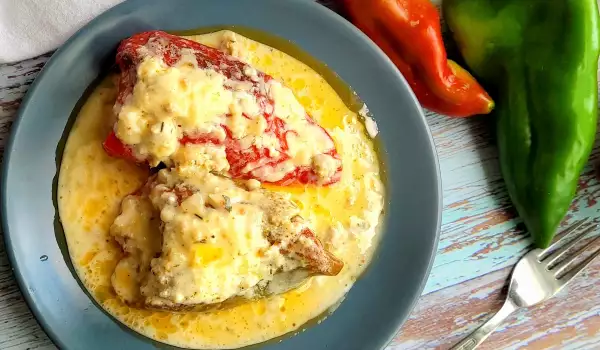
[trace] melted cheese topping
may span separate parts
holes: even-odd
[[[380,179],[377,155],[358,116],[347,108],[335,92],[321,76],[307,66],[282,52],[227,31],[225,37],[236,40],[225,40],[223,31],[192,38],[210,46],[230,48],[235,56],[278,79],[292,89],[298,101],[316,121],[330,132],[341,156],[344,169],[341,180],[332,186],[283,188],[268,186],[273,191],[285,191],[299,208],[301,216],[308,221],[329,250],[345,262],[344,268],[338,276],[312,278],[303,287],[275,296],[246,303],[220,311],[179,313],[147,310],[125,305],[112,288],[111,276],[122,286],[138,283],[129,273],[134,267],[129,259],[121,259],[124,253],[111,234],[110,227],[117,216],[124,198],[144,184],[149,174],[144,169],[106,155],[101,144],[112,125],[106,116],[111,114],[116,97],[116,88],[111,76],[98,86],[82,108],[65,147],[60,173],[58,193],[59,211],[73,264],[82,282],[99,304],[121,322],[148,337],[177,346],[204,349],[239,347],[267,340],[295,330],[311,319],[334,307],[343,297],[369,260],[383,206],[383,187]],[[218,162],[222,149],[197,149],[176,153],[183,163],[202,162]],[[207,261],[221,256],[221,252],[210,250],[198,252],[199,260]],[[144,211],[147,204],[129,203],[137,211]],[[151,246],[155,247],[150,231],[146,236]],[[261,185],[249,180],[248,185],[256,188]],[[115,268],[120,260],[123,266],[115,273]]]
[[[277,155],[281,148],[280,141],[270,133],[265,132],[268,125],[254,93],[257,88],[251,82],[232,79],[213,69],[203,69],[198,67],[193,51],[183,48],[180,61],[169,67],[159,58],[149,55],[137,67],[137,80],[132,93],[119,108],[115,131],[118,138],[130,146],[139,158],[148,159],[152,165],[162,162],[171,165],[173,155],[186,146],[180,146],[179,141],[183,136],[210,135],[221,142],[227,137],[223,127],[228,129],[234,139],[241,140],[242,149],[253,145],[268,148],[271,155]],[[245,171],[264,178],[271,182],[276,182],[298,166],[315,166],[315,156],[331,159],[320,162],[320,168],[316,173],[327,182],[340,165],[339,160],[324,153],[334,148],[332,140],[320,128],[306,118],[306,110],[297,99],[293,91],[275,79],[265,83],[260,81],[258,89],[272,100],[273,104],[266,107],[273,109],[273,114],[285,122],[294,133],[288,133],[286,139],[291,160],[276,167],[261,167],[265,159],[247,165]],[[237,41],[235,34],[228,34],[226,40],[229,44],[222,45],[234,54]],[[257,70],[248,64],[243,74],[258,82]]]
[[[196,172],[198,168],[203,169],[210,169],[222,173],[226,172],[229,168],[229,164],[227,160],[224,146],[209,144],[189,144],[184,147],[180,147],[178,150],[173,156],[174,165],[181,171],[188,174],[192,174]]]
[[[155,219],[144,210],[148,201],[157,209],[162,223],[162,248],[137,241],[127,244],[126,248],[137,243],[136,249],[151,257],[160,254],[158,258],[151,261],[152,271],[148,278],[137,277],[135,270],[129,273],[141,282],[141,290],[147,304],[159,307],[178,305],[194,305],[219,303],[235,296],[253,297],[265,283],[271,281],[276,273],[290,271],[300,266],[299,262],[283,256],[279,247],[286,247],[303,226],[295,227],[290,219],[299,214],[299,209],[289,201],[289,195],[282,193],[270,193],[266,195],[261,191],[249,191],[237,185],[230,179],[212,174],[207,169],[193,174],[167,169],[160,171],[157,178],[153,183],[148,197],[136,195],[126,197],[122,205],[122,213],[116,218],[111,230],[118,239],[124,234],[128,236],[144,236]],[[274,214],[284,223],[287,219],[288,226],[282,229],[291,234],[282,238],[277,246],[272,245],[265,236],[265,230],[274,231],[266,226],[273,221]],[[137,296],[138,292],[126,290],[130,283],[120,284],[118,279],[114,277],[113,284],[123,300],[135,302],[130,296]],[[177,188],[195,192],[185,199],[177,195]],[[150,260],[138,255],[142,264],[149,264]],[[271,210],[274,205],[278,206],[276,211]],[[138,287],[139,283],[132,285]]]

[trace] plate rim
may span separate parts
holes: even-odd
[[[60,61],[64,52],[68,52],[73,43],[93,29],[97,23],[101,23],[105,16],[114,12],[118,12],[134,0],[127,0],[106,10],[88,22],[74,33],[56,50],[52,54],[30,86],[25,95],[14,118],[5,146],[2,165],[0,191],[1,219],[6,253],[8,257],[12,271],[23,298],[36,321],[54,344],[61,349],[70,348],[56,332],[38,308],[27,285],[27,280],[17,263],[10,231],[7,209],[9,204],[7,195],[9,167],[14,150],[14,143],[26,110],[32,99],[40,83],[56,63]],[[443,208],[443,197],[442,178],[437,149],[425,114],[422,107],[402,74],[398,72],[400,78],[406,86],[418,108],[420,121],[425,128],[435,170],[436,195],[436,229],[432,239],[431,250],[427,252],[427,259],[428,263],[411,299],[405,316],[398,312],[393,327],[395,331],[390,333],[380,349],[387,347],[410,316],[422,294],[430,275],[436,255],[440,239]],[[332,19],[337,21],[336,25],[343,25],[357,36],[362,38],[362,45],[369,45],[378,52],[381,59],[393,65],[390,59],[385,54],[371,39],[340,15],[326,6],[314,0],[285,0],[312,7],[317,11],[325,12]],[[122,326],[120,321],[112,320]],[[149,341],[155,341],[149,337]]]

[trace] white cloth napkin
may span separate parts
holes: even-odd
[[[0,0],[0,63],[14,62],[37,56],[57,48],[75,32],[99,14],[123,0]]]

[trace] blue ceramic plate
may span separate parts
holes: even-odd
[[[382,52],[365,36],[337,14],[314,2],[305,0],[130,0],[101,15],[77,33],[52,57],[34,83],[22,104],[5,157],[2,190],[3,225],[7,249],[23,294],[41,325],[61,349],[150,349],[157,344],[124,328],[95,306],[81,288],[71,271],[54,201],[58,162],[62,148],[61,141],[68,132],[70,115],[86,89],[114,57],[114,50],[120,40],[140,31],[159,29],[170,31],[221,25],[236,25],[254,28],[290,40],[316,59],[325,63],[353,88],[370,109],[379,126],[383,156],[386,160],[388,204],[382,241],[370,266],[338,309],[323,322],[296,336],[265,344],[264,349],[348,349],[368,350],[384,348],[408,316],[425,284],[436,249],[440,224],[441,202],[440,178],[434,145],[421,109],[404,79]]]

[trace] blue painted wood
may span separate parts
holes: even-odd
[[[428,112],[429,123],[437,146],[441,169],[444,198],[444,208],[441,239],[436,259],[424,295],[512,265],[528,250],[531,244],[530,238],[513,208],[501,176],[496,147],[493,143],[493,117],[484,116],[468,119],[451,119]],[[569,224],[574,218],[599,217],[600,205],[596,199],[600,193],[597,170],[600,160],[600,146],[598,142],[580,179],[579,190],[564,224]]]

